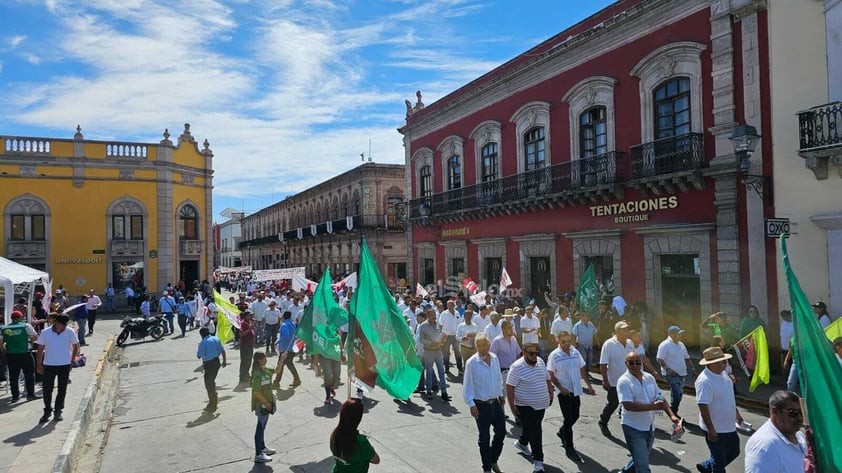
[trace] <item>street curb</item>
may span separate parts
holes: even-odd
[[[77,451],[77,444],[86,434],[100,383],[100,374],[111,356],[117,347],[114,343],[114,337],[110,337],[102,351],[92,378],[88,385],[77,412],[72,422],[67,436],[52,468],[50,473],[71,473],[74,457]]]

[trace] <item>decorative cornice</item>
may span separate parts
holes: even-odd
[[[555,241],[558,236],[557,234],[543,233],[539,233],[541,234],[536,234],[520,236],[515,236],[511,237],[512,240],[520,243],[540,241]]]
[[[563,233],[562,235],[567,238],[572,240],[585,239],[596,239],[617,238],[621,237],[623,231],[618,229],[601,229],[599,230],[590,230],[584,231]]]
[[[698,224],[677,224],[655,225],[643,228],[635,229],[634,232],[640,235],[657,235],[682,233],[699,233],[710,232],[716,228],[715,224],[711,223],[702,223]]]

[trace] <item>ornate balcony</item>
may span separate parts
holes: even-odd
[[[805,159],[805,166],[813,171],[818,180],[828,179],[828,164],[834,164],[842,177],[842,128],[842,103],[836,102],[817,107],[798,113],[800,142],[799,155]]]
[[[366,229],[376,229],[380,231],[387,231],[404,232],[406,228],[405,205],[403,203],[395,207],[395,212],[384,214],[367,214],[351,216],[317,224],[310,224],[278,234],[259,237],[249,240],[237,241],[236,246],[240,250],[251,247],[274,244],[281,242],[293,242],[327,235]]]
[[[635,179],[655,176],[682,171],[700,169],[705,165],[703,143],[703,135],[698,133],[689,133],[641,144],[630,148],[632,178]]]
[[[431,196],[410,201],[409,217],[412,221],[431,217],[457,220],[474,216],[493,215],[499,212],[508,213],[517,208],[528,209],[581,204],[601,198],[607,200],[617,193],[616,184],[622,182],[622,163],[624,154],[620,152],[609,152],[604,154],[563,163],[437,194]]]
[[[179,253],[180,257],[196,257],[201,256],[204,244],[204,241],[200,240],[179,240]]]
[[[123,240],[115,239],[111,240],[110,249],[110,254],[113,256],[137,256],[142,257],[144,254],[144,240]]]
[[[10,259],[21,258],[46,258],[46,241],[14,241],[10,240],[6,242],[6,249],[5,256]]]

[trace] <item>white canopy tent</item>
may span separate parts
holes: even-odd
[[[49,284],[49,274],[45,272],[20,264],[2,257],[0,257],[0,285],[3,289],[5,298],[4,311],[4,323],[7,324],[11,322],[11,314],[15,301],[16,294],[28,293],[27,307],[31,307],[36,285],[41,284],[45,286]],[[29,315],[27,312],[25,320],[29,320]]]

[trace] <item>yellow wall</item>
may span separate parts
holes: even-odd
[[[831,167],[828,179],[819,181],[804,164],[804,159],[799,156],[799,126],[797,112],[828,102],[825,26],[822,3],[808,0],[770,0],[768,4],[770,47],[770,66],[774,171],[773,192],[777,217],[790,218],[793,234],[787,243],[795,271],[800,275],[800,283],[808,298],[828,301],[828,260],[826,232],[810,221],[810,216],[840,210],[842,206],[842,193],[835,170]],[[779,304],[781,308],[789,307],[789,299],[778,249],[778,274]]]

